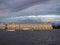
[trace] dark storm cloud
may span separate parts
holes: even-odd
[[[53,19],[54,21],[55,19],[58,18],[57,20],[59,20],[60,21],[59,19],[60,19],[60,16],[59,16],[59,18],[55,16],[55,15],[60,15],[60,0],[0,0],[0,17],[10,17],[10,18],[7,18],[5,19],[5,18],[3,18],[3,20],[0,20],[1,23],[3,21],[3,22],[5,21],[6,23],[7,21],[10,22],[11,21],[12,22],[12,21],[17,21],[17,22],[20,22],[18,21],[20,19],[20,16],[31,16],[34,15],[34,16],[38,16],[38,15],[40,16],[42,15],[45,16],[45,15],[54,15],[55,16],[54,18],[53,18],[52,19],[50,18],[48,19],[48,17],[44,18],[47,19],[45,20],[46,21],[46,20],[50,20],[51,21]],[[38,17],[35,17],[34,20],[36,19],[37,20],[39,21],[39,19],[37,19]],[[24,20],[26,17],[23,17]],[[33,17],[30,19],[33,20]],[[41,21],[44,21],[42,18]],[[17,15],[17,18],[16,18]],[[12,17],[12,20],[11,17]],[[55,17],[56,17],[56,18]]]
[[[0,0],[0,10],[7,9],[8,9],[12,11],[19,11],[29,7],[30,6],[31,6],[37,3],[37,2],[41,2],[48,1],[50,0]]]

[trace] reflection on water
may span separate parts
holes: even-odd
[[[12,32],[4,31],[0,30],[0,45],[60,45],[60,30],[49,30],[45,31],[47,30],[34,31],[16,31]]]

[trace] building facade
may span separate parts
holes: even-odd
[[[11,30],[49,30],[53,29],[52,24],[48,23],[27,23],[23,24],[0,24],[0,29]]]

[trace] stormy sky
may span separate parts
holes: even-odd
[[[15,21],[16,22],[17,21],[18,22],[22,20],[22,19],[26,20],[30,19],[28,20],[35,20],[39,22],[43,21],[47,22],[45,21],[51,21],[51,17],[53,22],[54,21],[57,20],[55,21],[60,21],[59,18],[60,20],[60,0],[0,0],[0,22],[12,22],[13,19],[13,23]],[[27,18],[27,17],[31,17],[32,18]],[[43,16],[45,17],[42,17]],[[53,17],[52,18],[52,16],[53,16]],[[38,19],[38,17],[39,17],[39,18]],[[42,19],[41,20],[41,18],[42,18]],[[44,19],[45,19],[45,20],[44,21]]]

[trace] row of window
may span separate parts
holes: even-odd
[[[7,25],[3,26],[5,25],[0,25],[0,29],[6,29],[10,30],[8,29],[13,30],[13,29],[16,30],[25,28],[26,29],[27,28],[35,30],[44,29],[53,29],[52,26],[53,25],[46,24],[42,24],[44,25],[40,24],[39,25],[37,24],[28,24],[30,25],[26,24],[25,25],[21,24],[17,25],[15,24],[9,24]]]

